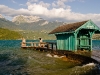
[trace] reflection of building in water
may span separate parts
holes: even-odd
[[[21,46],[23,47],[26,46],[26,39],[24,38],[22,38],[22,42]]]

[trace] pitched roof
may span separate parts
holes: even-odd
[[[48,34],[51,34],[63,32],[67,32],[74,31],[81,26],[87,22],[89,20],[85,20],[87,21],[84,21],[73,23],[68,24],[60,26],[56,28],[52,31]]]

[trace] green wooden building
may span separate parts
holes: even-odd
[[[57,39],[57,50],[65,50],[74,51],[86,49],[84,50],[90,50],[91,52],[92,48],[92,38],[93,34],[98,33],[100,33],[100,28],[94,23],[90,20],[88,20],[86,21],[79,22],[67,24],[66,25],[62,25],[54,29],[54,30],[49,33],[50,34],[55,34],[55,35]]]

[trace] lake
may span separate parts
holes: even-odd
[[[78,62],[74,62],[68,61],[61,59],[47,57],[48,52],[42,52],[31,50],[25,50],[21,49],[21,40],[0,40],[0,75],[95,75],[95,73],[99,70],[95,71],[94,71],[90,69],[94,68],[94,64],[92,63],[88,64],[90,65],[84,66],[78,66],[79,64]],[[93,40],[92,47],[93,45],[92,58],[93,58],[100,62],[100,40]],[[54,40],[43,40],[46,42],[57,42]],[[27,40],[28,42],[30,41],[34,42],[38,42],[38,40]]]
[[[21,47],[21,41],[23,40],[0,40],[0,50],[11,50],[12,49],[13,50],[22,48]],[[100,40],[93,40],[92,43],[92,47],[93,53],[97,53],[99,57],[100,44]],[[27,42],[39,42],[39,40],[27,40]],[[56,42],[56,40],[44,40],[44,42]],[[99,60],[98,59],[98,61],[99,61]]]
[[[0,48],[3,49],[1,48],[5,49],[8,48],[6,49],[13,48],[20,48],[21,44],[21,40],[0,40]],[[93,41],[92,46],[92,50],[100,50],[100,40],[93,40],[92,43]],[[57,42],[54,40],[44,40],[44,42]],[[38,42],[38,40],[27,40],[27,42]]]

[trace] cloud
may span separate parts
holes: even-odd
[[[87,20],[91,19],[95,22],[99,24],[100,24],[100,14],[92,13],[94,14],[90,13],[85,14],[74,12],[72,11],[71,6],[65,5],[65,2],[71,1],[70,2],[75,0],[58,0],[55,2],[54,0],[51,4],[47,3],[46,3],[42,1],[39,2],[38,0],[35,1],[35,0],[29,0],[29,2],[27,2],[27,9],[21,8],[17,10],[15,9],[9,8],[9,7],[4,5],[0,5],[0,11],[1,9],[0,14],[5,14],[3,15],[14,17],[12,16],[21,15],[36,15],[41,17],[47,20],[56,20],[69,22],[72,21],[70,22],[79,21]],[[31,3],[31,1],[34,1],[36,2],[35,3]],[[60,5],[59,3],[59,1],[63,1],[62,2]],[[54,7],[50,8],[53,4]],[[60,7],[55,7],[57,6],[59,5],[59,6]],[[58,5],[57,3],[58,1]]]
[[[31,14],[36,15],[44,15],[48,14],[48,9],[47,8],[43,6],[38,4],[39,5],[35,4],[32,4],[34,5],[30,5],[28,6],[28,10],[29,10]]]
[[[12,0],[13,3],[18,3],[16,1]]]
[[[28,2],[32,3],[33,2],[38,2],[38,0],[28,0]]]
[[[9,7],[4,5],[0,5],[0,11],[1,9],[0,14],[3,14],[7,16],[12,16],[13,17],[14,16],[23,14],[24,15],[29,15],[30,12],[26,9],[20,8],[22,9],[17,10],[10,8]]]
[[[78,0],[81,2],[85,2],[85,0]]]
[[[39,4],[40,5],[44,6],[42,7],[47,7],[47,8],[51,5],[49,3],[45,3],[42,1],[40,1]]]
[[[52,4],[53,7],[59,7],[57,8],[61,7],[65,8],[66,7],[65,2],[69,1],[67,0],[56,0],[58,1],[54,1]]]

